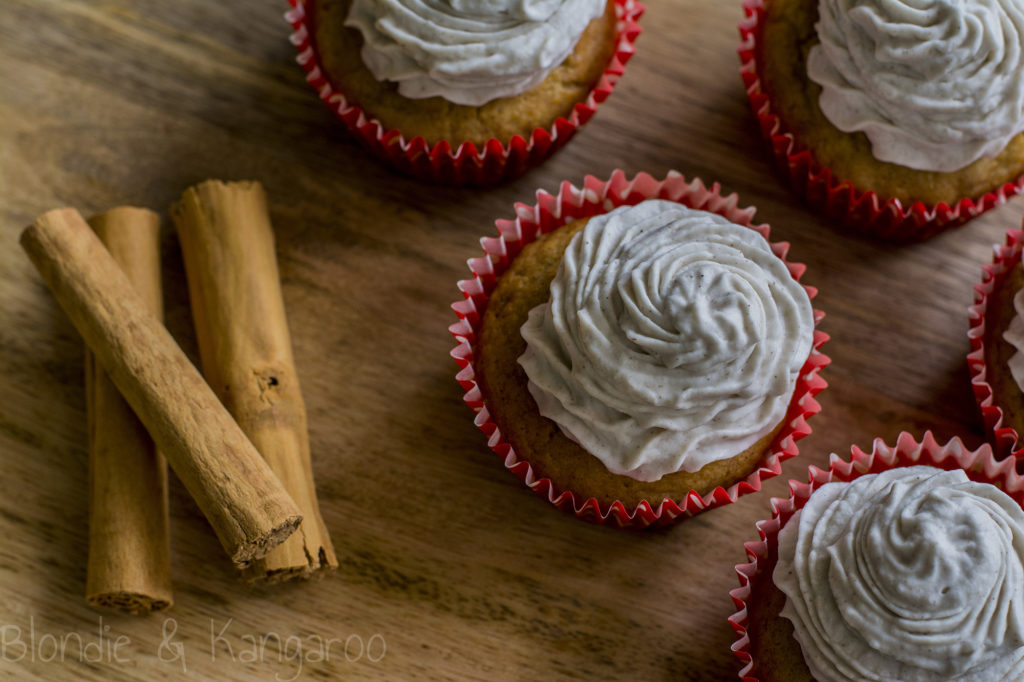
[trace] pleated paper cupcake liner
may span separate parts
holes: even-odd
[[[460,320],[449,327],[458,345],[450,352],[460,368],[455,378],[466,392],[464,399],[476,414],[475,423],[487,437],[489,447],[502,458],[504,465],[536,493],[557,507],[594,523],[637,528],[668,524],[721,505],[730,504],[743,495],[760,490],[762,481],[780,474],[782,462],[798,454],[797,441],[812,432],[806,420],[821,409],[814,397],[828,385],[818,373],[830,361],[819,349],[829,336],[815,328],[812,352],[803,366],[783,426],[755,471],[727,488],[719,487],[703,496],[693,490],[681,500],[665,499],[644,501],[632,508],[619,501],[603,503],[570,490],[559,489],[549,478],[536,476],[529,462],[520,458],[494,422],[476,380],[474,357],[477,337],[488,298],[500,277],[522,248],[542,235],[575,220],[604,213],[623,205],[633,205],[647,199],[664,199],[716,213],[740,225],[749,226],[768,239],[769,227],[752,224],[754,208],[738,208],[736,195],[721,196],[719,184],[706,187],[699,178],[689,181],[673,170],[662,181],[642,172],[630,181],[622,170],[615,170],[607,181],[587,175],[581,188],[563,181],[556,196],[539,190],[534,205],[515,204],[515,220],[497,220],[498,236],[481,238],[484,256],[467,261],[473,277],[457,284],[464,298],[451,305]],[[785,261],[789,243],[771,243],[772,252],[786,263],[791,274],[798,282],[806,268],[802,264]],[[816,327],[824,314],[815,309],[814,316]],[[812,300],[817,290],[803,285]]]
[[[922,240],[963,223],[999,205],[1024,190],[1024,175],[978,197],[964,197],[951,206],[943,202],[933,206],[917,201],[906,207],[899,199],[881,196],[877,192],[860,190],[816,161],[813,156],[785,126],[773,110],[770,99],[762,89],[756,55],[761,22],[764,12],[764,0],[744,0],[745,19],[738,25],[742,42],[738,51],[741,62],[741,74],[753,112],[757,118],[762,136],[769,145],[778,166],[794,191],[813,209],[853,231],[880,238],[898,241]]]
[[[1015,229],[1007,232],[1004,245],[995,245],[992,264],[983,265],[982,280],[975,287],[974,304],[969,307],[969,331],[970,351],[967,358],[973,391],[983,419],[987,436],[997,456],[1024,457],[1024,447],[1016,430],[1005,423],[1005,411],[996,401],[992,386],[987,379],[989,370],[984,350],[986,336],[988,305],[992,295],[1002,284],[1012,268],[1020,267],[1022,250],[1024,246],[1024,231]]]
[[[305,71],[307,80],[326,104],[368,150],[403,173],[432,182],[459,185],[491,185],[520,176],[549,157],[569,140],[580,126],[586,124],[611,93],[624,72],[626,64],[635,52],[634,43],[641,30],[638,21],[646,8],[635,0],[616,0],[617,31],[615,51],[604,72],[586,98],[575,105],[568,118],[558,117],[550,128],[535,128],[527,139],[517,135],[510,140],[491,139],[479,147],[472,142],[442,140],[430,146],[421,136],[409,139],[399,130],[386,128],[377,120],[369,117],[360,106],[349,103],[344,94],[334,87],[321,67],[314,40],[315,30],[304,0],[288,0],[293,8],[284,15],[293,30],[290,40],[299,52],[297,60]]]
[[[970,479],[994,484],[1024,506],[1024,478],[1016,472],[1013,459],[996,460],[987,444],[976,450],[969,450],[957,437],[941,445],[927,431],[919,443],[910,433],[902,432],[897,438],[895,446],[889,446],[880,439],[875,440],[870,451],[866,452],[854,446],[849,461],[832,453],[827,472],[811,465],[807,483],[789,480],[789,498],[771,498],[772,518],[755,523],[761,539],[744,545],[749,562],[735,566],[741,586],[729,592],[738,611],[728,618],[738,638],[731,648],[743,664],[738,677],[747,682],[760,681],[757,664],[752,655],[748,627],[748,605],[757,601],[758,586],[770,578],[777,549],[778,532],[796,511],[803,508],[813,491],[832,481],[851,481],[861,476],[900,467],[927,465],[947,470],[964,469]]]

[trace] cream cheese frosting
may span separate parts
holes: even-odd
[[[843,132],[864,131],[871,143],[875,158],[920,170],[946,172],[957,171],[978,159],[997,155],[1024,127],[1024,3],[1018,0],[820,0],[817,30],[820,43],[811,48],[807,65],[808,77],[823,87],[819,102],[823,114]]]
[[[783,527],[778,538],[779,557],[772,580],[787,597],[781,614],[790,620],[811,674],[821,682],[857,680],[971,680],[976,682],[1024,679],[1024,512],[1015,501],[992,484],[970,481],[963,470],[946,471],[926,466],[912,466],[862,476],[849,483],[829,483],[816,490],[805,505]]]
[[[733,457],[769,433],[784,419],[800,370],[810,354],[813,338],[813,311],[807,294],[759,233],[713,214],[662,200],[651,200],[595,217],[569,242],[553,281],[549,301],[533,309],[521,331],[528,348],[519,359],[540,412],[613,472],[649,482],[680,470],[695,472],[709,462]]]
[[[358,29],[363,36],[362,59],[376,79],[397,82],[399,94],[412,99],[440,96],[456,104],[478,106],[497,98],[515,96],[536,87],[570,54],[590,21],[602,14],[606,6],[605,0],[353,0],[345,25]]]

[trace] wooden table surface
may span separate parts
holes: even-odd
[[[736,676],[729,592],[756,520],[769,515],[769,495],[784,495],[787,478],[805,479],[807,466],[904,430],[981,443],[982,433],[965,368],[967,309],[992,245],[1022,221],[1021,199],[926,243],[896,247],[845,234],[801,207],[774,173],[742,90],[736,54],[741,3],[718,0],[650,0],[635,56],[615,93],[566,148],[540,168],[511,183],[488,190],[433,187],[395,175],[364,153],[310,89],[296,63],[280,1],[4,0],[0,18],[0,513],[0,677],[22,679],[268,679],[573,679],[720,680]],[[661,175],[673,168],[737,192],[809,268],[804,281],[819,288],[831,364],[812,433],[765,491],[662,531],[628,532],[582,523],[531,494],[488,449],[453,377],[450,301],[496,217],[511,217],[513,203],[589,173],[606,178],[615,167]],[[165,210],[189,184],[210,178],[262,180],[269,197],[298,369],[309,410],[315,473],[323,512],[342,561],[337,573],[309,583],[254,589],[241,583],[200,513],[176,480],[171,485],[173,569],[177,603],[169,612],[141,618],[101,613],[84,604],[87,497],[82,343],[16,242],[21,229],[44,210],[70,204],[88,215],[124,203]],[[175,237],[165,223],[164,259],[168,327],[190,355],[196,356],[182,265]]]

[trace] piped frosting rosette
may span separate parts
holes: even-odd
[[[1024,130],[1024,12],[1016,0],[918,3],[905,0],[823,0],[818,7],[825,19],[816,25],[821,41],[808,55],[808,76],[824,88],[819,105],[836,127],[847,132],[862,131],[868,136],[877,159],[920,169],[948,172],[1004,148],[1012,137]],[[979,196],[959,198],[953,205],[916,202],[906,205],[898,199],[859,189],[818,162],[797,136],[786,127],[762,88],[758,58],[766,0],[744,0],[745,19],[739,24],[741,75],[762,134],[789,184],[810,206],[850,229],[891,240],[923,239],[970,220],[1024,190],[1024,175]]]
[[[757,604],[765,581],[771,580],[787,596],[781,615],[792,622],[796,641],[815,680],[1015,680],[1024,675],[1024,484],[1011,459],[996,461],[989,446],[969,451],[957,438],[940,445],[928,431],[920,442],[903,432],[892,447],[877,439],[868,453],[854,447],[849,461],[832,454],[828,471],[809,467],[809,483],[789,482],[790,498],[772,500],[773,518],[756,523],[762,540],[745,545],[749,562],[736,567],[741,586],[730,593],[739,611],[729,619],[739,638],[732,649],[745,664],[740,679],[761,680],[747,629],[751,604]]]
[[[522,330],[528,348],[520,360],[540,411],[614,473],[650,482],[680,470],[695,472],[710,462],[735,456],[772,431],[784,416],[798,375],[810,351],[814,321],[808,296],[760,234],[718,216],[666,201],[648,201],[636,207],[622,207],[592,219],[566,249],[547,304],[534,308]]]
[[[364,62],[376,78],[397,83],[399,93],[411,99],[440,96],[458,105],[480,106],[493,99],[518,95],[536,86],[569,55],[588,23],[604,12],[605,0],[354,0],[346,25],[358,29],[364,40],[361,54]]]
[[[517,177],[554,154],[592,117],[614,89],[635,51],[634,42],[641,31],[638,21],[646,8],[636,0],[615,0],[617,24],[614,52],[602,75],[584,100],[577,103],[566,118],[558,117],[549,128],[535,128],[526,140],[518,135],[509,140],[491,139],[480,145],[461,140],[443,140],[429,145],[422,137],[408,138],[401,130],[385,128],[333,86],[322,68],[314,40],[316,18],[310,12],[305,0],[288,0],[293,8],[284,15],[293,31],[289,39],[298,51],[297,60],[319,97],[369,151],[401,172],[427,181],[459,185],[491,185]],[[441,60],[441,69],[436,78],[424,78],[422,65],[403,75],[409,64],[407,56],[399,56],[384,36],[378,43],[378,55],[370,58],[383,73],[389,72],[392,78],[408,74],[406,89],[426,94],[429,90],[445,86],[460,68],[454,60],[444,65],[444,58],[454,56],[439,45],[428,46]],[[489,8],[513,6],[523,16],[539,16],[550,10],[554,0],[452,0],[452,4],[472,12],[484,12]],[[564,31],[540,40],[546,46],[529,57],[543,60],[542,68],[563,49]],[[528,83],[518,68],[511,68],[501,80]],[[463,98],[474,99],[465,83],[474,79],[470,72],[459,76]],[[392,23],[387,28],[394,36],[404,32],[400,24]],[[477,54],[476,65],[483,65],[488,59],[487,54]],[[487,79],[480,78],[481,88],[488,89]],[[506,42],[509,49],[516,49],[515,40]],[[436,6],[425,4],[427,11],[436,11]],[[487,43],[474,49],[487,51]],[[466,33],[455,26],[455,33]],[[432,59],[425,56],[425,65]]]
[[[834,482],[821,487],[779,533],[779,558],[772,577],[787,599],[781,615],[791,621],[811,673],[818,680],[901,680],[908,682],[942,679],[1020,679],[1024,666],[1024,509],[991,484],[970,481],[962,470],[947,471],[917,465],[864,476],[850,483]]]
[[[822,86],[821,109],[834,125],[845,132],[865,131],[877,159],[921,170],[953,172],[985,156],[994,156],[1024,129],[1024,6],[1017,0],[961,0],[957,2],[926,2],[902,0],[820,0],[817,28],[820,43],[811,48],[807,61],[808,77]]]
[[[478,385],[474,366],[475,348],[483,311],[500,276],[524,247],[549,232],[578,219],[607,214],[618,207],[635,205],[650,199],[661,199],[719,215],[768,239],[768,226],[752,224],[754,209],[738,207],[736,194],[722,196],[717,184],[707,188],[699,179],[689,181],[673,170],[660,181],[643,172],[630,180],[618,169],[605,181],[588,175],[579,188],[565,181],[555,195],[538,190],[535,205],[516,204],[514,220],[497,220],[498,236],[480,239],[486,255],[468,260],[473,277],[457,284],[464,297],[451,305],[460,320],[448,328],[458,344],[450,353],[459,366],[456,379],[465,391],[464,401],[474,410],[476,426],[488,437],[488,446],[503,459],[504,465],[537,494],[559,508],[596,523],[639,528],[673,523],[711,508],[732,503],[741,496],[761,489],[762,481],[781,473],[781,462],[798,454],[796,441],[812,432],[806,420],[821,409],[814,397],[828,385],[819,374],[830,359],[818,350],[829,337],[815,328],[810,353],[805,355],[783,414],[783,424],[758,467],[744,479],[725,488],[719,487],[703,496],[693,491],[682,499],[647,500],[628,508],[619,500],[608,505],[554,486],[549,478],[537,476],[529,462],[521,459],[494,423]],[[806,266],[785,260],[789,244],[767,242],[771,256],[780,262],[793,280],[798,282]],[[813,288],[801,285],[812,301],[817,292]],[[815,327],[824,315],[815,310],[812,315]],[[639,327],[649,327],[638,318]]]

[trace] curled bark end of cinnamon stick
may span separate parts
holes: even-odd
[[[93,606],[110,609],[133,615],[143,615],[168,609],[172,605],[172,601],[155,598],[147,594],[124,592],[108,592],[88,598],[88,603]]]
[[[274,568],[284,562],[280,559],[276,559],[272,556],[254,562],[243,570],[242,577],[249,585],[271,585],[296,580],[309,580],[315,578],[320,578],[338,568],[338,561],[331,546],[330,551],[325,548],[321,547],[318,556],[307,556],[305,564],[292,566]],[[297,535],[303,531],[301,523]]]
[[[232,560],[241,568],[249,567],[253,561],[260,560],[295,533],[304,518],[299,514],[294,514],[269,531],[251,541],[240,545],[237,552],[232,556]]]

